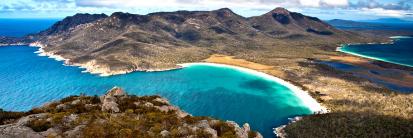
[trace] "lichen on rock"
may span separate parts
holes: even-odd
[[[0,137],[12,138],[13,137],[29,137],[33,138],[52,137],[213,137],[236,137],[243,138],[254,137],[258,138],[263,137],[257,132],[251,131],[247,123],[242,128],[234,122],[217,120],[209,117],[194,117],[174,106],[169,104],[168,100],[158,96],[145,96],[141,97],[129,95],[119,87],[114,87],[104,95],[100,96],[71,96],[55,102],[51,102],[43,106],[18,115],[23,117],[7,118],[3,118],[0,127]],[[1,116],[9,116],[17,113],[12,112],[7,112],[1,111]]]

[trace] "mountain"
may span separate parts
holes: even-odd
[[[379,18],[381,19],[369,20],[363,20],[359,22],[363,22],[378,23],[385,23],[400,24],[413,23],[413,21],[405,20],[398,18]]]
[[[294,51],[294,54],[286,54],[298,57],[313,54],[305,54],[310,51],[300,51],[304,49],[295,46],[309,46],[320,47],[330,44],[330,48],[322,48],[334,50],[337,44],[346,42],[369,41],[370,39],[356,33],[339,30],[315,17],[306,16],[299,13],[289,11],[283,8],[277,8],[263,15],[247,18],[238,15],[227,8],[210,11],[189,11],[161,12],[144,15],[116,12],[109,16],[102,14],[78,14],[64,19],[45,31],[26,37],[25,42],[35,42],[31,44],[40,46],[44,55],[66,59],[66,64],[81,66],[93,73],[99,73],[107,75],[124,73],[137,70],[146,71],[165,70],[179,68],[178,63],[193,62],[200,61],[212,54],[242,55],[253,54],[248,56],[260,56],[265,52],[280,52],[284,53]]]

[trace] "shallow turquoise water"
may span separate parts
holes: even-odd
[[[345,45],[339,49],[339,51],[369,58],[397,64],[413,67],[413,38],[409,37],[401,38],[402,37],[398,38],[395,38],[393,44],[359,44]]]
[[[0,48],[0,108],[7,110],[24,111],[43,104],[50,101],[57,100],[70,95],[78,95],[82,93],[89,95],[102,95],[107,90],[115,86],[119,86],[123,88],[131,94],[142,95],[152,95],[157,94],[166,97],[174,104],[178,106],[182,109],[196,116],[211,116],[225,120],[233,120],[239,123],[250,123],[253,129],[258,130],[266,136],[269,137],[273,136],[272,132],[272,128],[287,123],[289,117],[311,114],[311,112],[288,88],[273,81],[266,79],[230,68],[226,68],[201,65],[193,66],[178,70],[162,72],[136,72],[124,75],[120,75],[108,77],[101,77],[87,73],[81,73],[82,69],[75,67],[63,66],[61,62],[34,54],[37,48],[21,46],[9,46]]]

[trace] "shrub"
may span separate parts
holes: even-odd
[[[25,113],[21,112],[11,112],[5,111],[2,109],[0,109],[0,125],[6,124],[6,121],[14,120],[19,118],[25,115]]]
[[[29,121],[29,122],[26,126],[31,128],[36,132],[41,132],[45,131],[50,128],[52,127],[51,123],[47,121],[44,119],[37,119],[35,120]]]

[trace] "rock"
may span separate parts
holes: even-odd
[[[170,132],[166,130],[161,131],[160,133],[162,137],[166,137],[170,135]]]
[[[73,101],[70,103],[73,105],[79,104],[81,101],[80,99],[77,99]]]
[[[122,89],[118,87],[115,87],[113,88],[106,93],[106,96],[118,96],[122,97],[123,96],[127,96],[126,92]]]
[[[179,109],[178,108],[173,106],[164,105],[162,106],[156,106],[154,107],[163,112],[175,111]]]
[[[43,136],[38,133],[34,132],[31,128],[24,126],[16,124],[10,124],[8,125],[4,125],[0,126],[0,137],[3,138],[44,138],[44,136]]]
[[[239,127],[239,125],[233,121],[227,121],[228,124],[233,126],[235,130],[236,134],[238,138],[248,138],[248,135],[251,130],[249,124],[247,123],[244,124],[243,127]],[[262,138],[262,136],[263,135],[257,134],[256,138]]]
[[[99,125],[107,125],[112,119],[117,122],[126,123],[122,120],[130,122],[129,119],[139,120],[146,123],[154,121],[153,115],[149,116],[144,112],[149,109],[149,113],[164,114],[168,115],[168,119],[170,118],[179,121],[169,121],[173,127],[173,133],[181,137],[193,138],[197,138],[197,134],[201,132],[213,138],[218,138],[218,131],[225,133],[229,131],[236,132],[234,137],[247,138],[251,130],[248,124],[244,124],[241,129],[235,122],[226,121],[226,123],[234,126],[234,130],[216,130],[211,127],[225,122],[212,119],[206,119],[195,122],[195,119],[187,113],[181,110],[177,107],[169,104],[168,100],[161,98],[156,98],[148,102],[148,97],[129,97],[122,89],[115,87],[109,91],[104,95],[100,97],[101,102],[95,97],[77,98],[70,102],[62,101],[56,103],[56,108],[61,109],[56,111],[53,106],[40,108],[44,113],[28,115],[17,120],[15,123],[9,122],[13,124],[0,125],[0,138],[9,138],[20,137],[24,138],[65,137],[79,137],[90,136],[83,133],[85,129],[99,129],[97,131],[107,134],[111,132],[111,128],[100,129]],[[147,137],[172,137],[172,132],[163,129],[160,133],[157,128],[151,128],[144,132]],[[122,100],[127,100],[128,109],[121,112],[118,106]],[[83,115],[90,116],[88,115],[98,116],[104,114],[105,117],[92,118],[84,117]],[[135,123],[131,122],[134,128],[146,127],[148,126],[138,126],[143,124]],[[87,110],[82,109],[78,110],[71,109],[79,106],[84,106]],[[156,123],[165,123],[165,120],[161,120],[155,119]],[[101,110],[106,112],[102,114]],[[144,111],[136,113],[135,111]],[[176,113],[176,116],[171,114]],[[63,102],[67,104],[60,104]],[[182,117],[189,117],[189,119]],[[38,120],[35,122],[31,121]]]
[[[218,137],[217,132],[217,131],[209,127],[210,128],[205,128],[204,131],[209,134],[211,134],[212,138],[217,138]]]
[[[47,118],[48,114],[46,113],[43,113],[39,114],[35,114],[20,118],[17,122],[16,124],[20,126],[23,126],[27,124],[31,121],[37,119],[43,119]]]
[[[167,99],[161,98],[157,97],[159,98],[157,98],[152,101],[159,102],[165,104],[169,104],[169,101]]]
[[[250,127],[248,123],[245,123],[243,126],[244,132],[249,133],[247,132],[251,131]]]
[[[150,102],[146,102],[144,105],[144,106],[148,107],[152,107],[155,106],[151,103]]]
[[[176,113],[179,118],[183,118],[189,115],[191,115],[187,113],[182,111],[183,110],[178,110]]]
[[[104,101],[102,105],[102,111],[111,111],[117,113],[121,110],[118,108],[118,104],[115,102],[111,100],[107,100],[109,101]]]
[[[199,121],[196,125],[198,127],[202,128],[206,128],[210,127],[208,120],[203,120]]]
[[[200,121],[196,124],[197,125],[195,126],[200,128],[204,131],[212,136],[212,138],[217,138],[218,136],[217,131],[210,127],[210,124],[208,120],[202,120]]]
[[[60,104],[56,106],[56,109],[60,110],[64,110],[68,109],[69,106],[65,104]]]
[[[180,118],[181,118],[185,117],[189,115],[188,113],[184,112],[177,107],[169,105],[165,105],[161,106],[154,106],[154,107],[163,112],[176,111],[177,116]]]
[[[68,123],[74,122],[74,121],[78,119],[78,115],[76,114],[71,114],[67,116],[66,115],[63,119],[63,122]]]
[[[284,130],[284,129],[286,126],[287,125],[283,125],[281,126],[273,129],[275,130],[273,132],[275,133],[276,137],[281,138],[286,138],[287,136],[287,135]]]
[[[80,125],[78,126],[77,126],[73,129],[65,132],[64,131],[63,136],[71,138],[76,137],[81,137],[81,132],[82,132],[81,130],[85,127],[87,126],[84,125]]]
[[[50,128],[46,131],[42,132],[40,132],[41,135],[49,137],[57,138],[62,137],[58,135],[61,133],[61,130],[60,130],[56,128]]]
[[[118,98],[128,97],[127,96],[127,94],[122,89],[118,87],[115,87],[110,90],[103,96],[101,96],[102,107],[102,111],[108,111],[117,113],[120,112],[117,101],[119,100]]]

